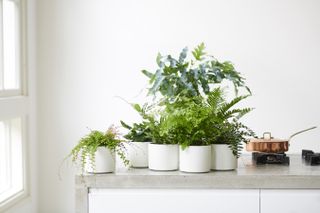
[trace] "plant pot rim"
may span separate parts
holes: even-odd
[[[210,147],[211,145],[212,144],[208,145],[191,145],[184,148],[193,147]],[[179,145],[180,147],[183,145]]]
[[[229,146],[229,144],[210,144],[213,145],[225,145]]]
[[[162,145],[173,146],[177,146],[179,144],[159,144],[151,142],[150,145]]]
[[[130,143],[153,143],[150,141],[142,141],[144,142],[138,141],[130,141]]]

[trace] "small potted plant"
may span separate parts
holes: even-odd
[[[122,126],[125,128],[129,130],[129,132],[125,135],[124,136],[125,139],[130,140],[130,145],[129,143],[127,147],[128,158],[130,162],[130,166],[136,168],[143,168],[148,167],[148,144],[152,141],[151,132],[148,124],[145,120],[140,123],[135,123],[131,126],[122,121],[120,121]]]
[[[206,128],[208,128],[207,121],[208,120],[206,107],[205,107],[203,98],[201,96],[197,96],[192,98],[183,97],[178,99],[173,103],[167,102],[163,115],[162,131],[170,141],[174,141],[179,144],[179,167],[180,171],[189,172],[210,172],[211,154],[211,146],[206,134]]]
[[[126,159],[125,148],[120,138],[117,130],[113,125],[104,132],[93,130],[87,135],[80,139],[79,143],[74,147],[69,155],[74,163],[80,163],[82,173],[86,172],[91,173],[109,173],[115,171],[115,154],[118,154],[126,166],[130,162]]]
[[[247,98],[249,96],[239,96],[235,98],[228,102],[221,95],[220,97],[214,94],[222,93],[222,90],[217,89],[213,93],[208,96],[209,105],[216,106],[212,108],[212,114],[216,118],[213,124],[211,140],[212,147],[211,152],[212,150],[211,159],[212,157],[211,166],[211,170],[232,170],[237,168],[237,160],[243,147],[241,143],[246,142],[246,137],[254,136],[254,133],[251,129],[239,122],[239,119],[248,113],[252,111],[252,108],[234,109],[234,106],[241,101]]]
[[[146,145],[148,146],[147,150],[147,166],[152,170],[165,171],[178,170],[178,157],[179,151],[177,143],[173,141],[168,140],[167,136],[162,133],[161,130],[163,119],[159,117],[159,113],[158,104],[144,104],[142,107],[138,104],[132,104],[133,108],[139,113],[142,118],[142,123],[134,125],[132,127],[123,122],[121,122],[125,128],[129,129],[129,133],[124,137],[130,140],[137,141],[146,141],[132,144],[139,144],[139,147],[144,146],[140,149],[131,150],[135,148],[135,147],[130,148],[130,144],[128,150],[129,155],[129,159],[137,158],[142,159],[142,157],[145,164],[145,159],[146,155],[140,152],[144,150]],[[136,165],[133,160],[132,166]],[[150,141],[152,143],[147,143]]]
[[[247,137],[255,136],[254,132],[246,126],[241,123],[236,119],[233,119],[231,122],[227,121],[216,125],[217,133],[213,142],[212,143],[212,153],[211,170],[233,170],[237,168],[238,164],[237,158],[239,157],[241,152],[243,148],[242,143],[247,141]]]
[[[171,140],[167,134],[163,131],[165,123],[164,118],[160,116],[160,117],[157,121],[153,116],[149,116],[150,126],[152,138],[152,143],[149,144],[148,149],[149,155],[148,157],[149,169],[159,171],[171,171],[179,169],[179,146],[175,140]]]

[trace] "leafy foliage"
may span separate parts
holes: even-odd
[[[77,160],[80,160],[80,165],[83,173],[84,173],[85,166],[88,162],[94,171],[95,168],[95,153],[99,147],[105,147],[109,148],[112,153],[117,153],[120,157],[126,166],[130,163],[126,158],[124,145],[122,144],[122,140],[119,139],[119,134],[114,126],[110,126],[105,133],[96,130],[92,130],[89,134],[80,139],[79,143],[74,147],[69,155],[74,163],[77,163]]]
[[[181,97],[174,102],[167,102],[165,110],[162,113],[162,121],[159,126],[161,136],[165,136],[168,140],[173,141],[179,144],[184,148],[191,145],[206,145],[220,143],[229,144],[235,156],[238,156],[243,147],[241,146],[241,142],[245,142],[247,136],[253,136],[254,133],[246,126],[239,122],[240,118],[251,111],[252,108],[234,109],[234,106],[241,101],[247,98],[249,96],[239,96],[228,102],[224,98],[224,93],[220,88],[216,88],[208,94],[207,99],[201,96],[197,96],[190,98]]]
[[[149,89],[149,94],[157,95],[157,93],[161,93],[163,97],[172,101],[181,96],[188,97],[198,96],[204,94],[208,94],[212,85],[221,83],[225,79],[232,82],[237,93],[239,87],[245,87],[250,92],[249,88],[245,86],[244,79],[235,69],[232,63],[227,61],[225,62],[220,62],[212,56],[208,55],[205,51],[205,46],[203,42],[192,51],[193,59],[187,61],[188,48],[184,48],[180,54],[178,60],[169,55],[163,56],[159,53],[156,60],[157,61],[158,69],[153,73],[146,70],[142,70],[142,73],[148,77],[151,86]]]
[[[216,144],[228,144],[230,148],[235,156],[239,157],[242,150],[243,149],[242,142],[247,142],[247,138],[250,137],[255,137],[255,133],[249,128],[243,124],[238,121],[237,119],[233,119],[231,122],[227,121],[228,122],[218,123],[215,126],[216,130],[216,134],[213,143]]]
[[[132,141],[137,142],[148,142],[152,141],[151,131],[149,126],[148,123],[149,122],[144,121],[140,123],[133,123],[133,125],[131,126],[122,121],[120,121],[122,126],[130,131],[123,137],[125,138]]]

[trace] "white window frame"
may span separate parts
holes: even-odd
[[[18,34],[16,39],[19,48],[17,64],[16,65],[18,68],[19,83],[19,88],[17,89],[11,89],[1,90],[1,87],[0,90],[0,98],[3,97],[8,97],[26,95],[27,93],[26,76],[26,53],[25,55],[26,49],[26,1],[28,0],[9,0],[15,2],[16,2],[18,6],[18,22],[20,23],[17,23],[18,29],[17,28]],[[3,42],[2,39],[2,18],[0,15],[0,57],[3,57],[3,52],[1,51]],[[0,82],[3,81],[3,70],[0,70]],[[2,10],[2,0],[0,0],[0,10]],[[0,59],[0,66],[3,67],[3,65]]]
[[[0,120],[8,120],[13,119],[19,117],[21,118],[21,126],[22,130],[21,134],[22,146],[23,184],[23,190],[15,194],[8,198],[4,201],[0,203],[0,212],[1,212],[29,196],[29,191],[28,158],[27,154],[28,146],[28,127],[29,121],[28,116],[30,112],[28,108],[28,99],[29,101],[27,90],[27,52],[26,43],[27,39],[26,22],[26,12],[27,0],[11,0],[18,3],[19,23],[19,28],[18,33],[19,39],[18,43],[19,47],[19,66],[19,80],[20,85],[19,89],[15,90],[0,90]],[[2,6],[2,0],[0,0],[1,4]],[[1,52],[0,55],[2,57]]]

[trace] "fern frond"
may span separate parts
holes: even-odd
[[[235,105],[241,101],[247,98],[248,97],[250,96],[248,95],[244,96],[239,96],[235,98],[229,102],[228,103],[224,103],[220,108],[220,110],[219,108],[220,113],[224,114],[229,110]]]
[[[253,108],[245,108],[241,109],[241,110],[236,117],[238,119],[242,118],[242,117],[253,110]]]
[[[214,89],[212,92],[209,93],[207,98],[207,102],[212,112],[216,112],[217,110],[224,100],[223,99],[223,90],[219,88]]]
[[[204,43],[202,43],[196,47],[192,52],[193,55],[195,59],[199,61],[203,59],[203,56],[207,55],[206,54],[206,52],[204,52],[205,48],[205,47]]]

